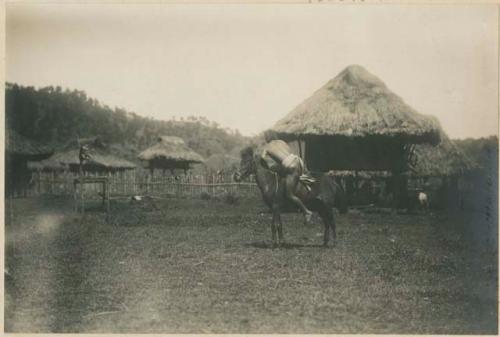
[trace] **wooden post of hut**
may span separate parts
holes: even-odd
[[[392,178],[392,184],[394,200],[393,201],[393,208],[408,208],[408,176],[404,172],[398,171],[393,171]]]

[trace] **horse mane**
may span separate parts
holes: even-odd
[[[250,144],[250,145],[245,146],[240,152],[240,156],[243,157],[247,156],[251,157],[255,157],[256,153],[259,154],[257,153],[261,152],[262,148],[266,143],[265,142],[261,144],[259,143],[261,142],[256,142],[252,141]]]

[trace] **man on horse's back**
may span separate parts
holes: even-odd
[[[265,145],[261,157],[263,164],[273,171],[283,173],[285,176],[286,187],[285,189],[287,198],[297,205],[304,214],[306,223],[311,222],[312,213],[295,194],[301,177],[304,173],[304,164],[301,158],[293,153],[287,143],[281,140],[272,140]],[[270,164],[268,158],[273,159]]]

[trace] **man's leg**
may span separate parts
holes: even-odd
[[[312,213],[295,194],[296,189],[299,182],[299,175],[295,173],[289,173],[286,177],[286,194],[289,199],[297,205],[304,214],[306,222],[307,223],[309,223],[311,219],[312,215]]]

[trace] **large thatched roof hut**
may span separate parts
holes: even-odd
[[[359,65],[349,66],[300,104],[286,116],[277,122],[271,130],[280,138],[288,141],[303,140],[306,144],[305,153],[306,163],[310,169],[322,171],[337,170],[405,170],[413,144],[426,143],[435,145],[440,142],[439,125],[435,119],[417,112],[395,94],[379,79]]]
[[[79,158],[79,150],[81,145],[88,145],[90,149],[90,158],[83,165],[82,169],[86,172],[112,172],[130,170],[137,168],[135,164],[125,159],[119,157],[111,153],[107,146],[98,138],[86,138],[69,142],[61,151],[56,153],[49,158],[38,162],[30,162],[29,167],[34,170],[51,171],[65,171],[78,172],[80,163]]]
[[[160,136],[155,144],[140,153],[138,157],[140,159],[147,162],[148,167],[151,171],[155,169],[168,170],[181,169],[185,170],[189,169],[192,164],[201,163],[204,161],[203,157],[188,147],[182,138],[171,136]]]

